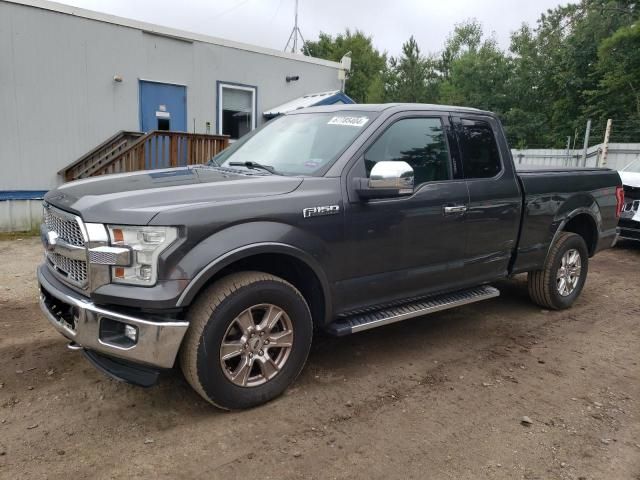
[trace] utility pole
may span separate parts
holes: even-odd
[[[566,153],[565,166],[569,166],[570,154],[571,140],[571,136],[567,136]]]
[[[285,53],[288,49],[291,44],[291,53],[298,53],[298,38],[299,36],[302,44],[301,48],[303,51],[302,53],[304,54],[304,45],[305,41],[303,37],[300,29],[298,25],[298,0],[295,0],[295,9],[294,26],[291,32],[290,36],[284,49]]]
[[[587,157],[587,153],[589,140],[591,125],[591,119],[588,119],[587,122],[585,133],[584,143],[583,150],[582,159],[582,163],[583,167],[586,167]]]
[[[612,125],[612,119],[608,119],[607,121],[605,133],[602,153],[602,157],[601,166],[606,168],[607,163],[607,159],[609,142]]]

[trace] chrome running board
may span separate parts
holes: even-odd
[[[469,289],[418,300],[378,310],[357,313],[351,316],[339,319],[327,327],[328,333],[337,336],[342,336],[428,314],[496,297],[500,294],[499,290],[490,286],[480,286]]]

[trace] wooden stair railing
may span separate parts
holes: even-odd
[[[138,138],[132,143],[112,154],[106,154],[96,160],[72,164],[73,170],[68,168],[60,172],[64,177],[66,181],[106,174],[129,172],[139,170],[149,170],[206,163],[214,156],[228,146],[229,142],[228,136],[218,135],[196,134],[183,132],[163,131],[152,131]]]
[[[128,147],[145,134],[143,132],[129,131],[120,131],[92,149],[74,162],[58,172],[65,181],[69,181],[87,177],[86,172],[106,163]]]

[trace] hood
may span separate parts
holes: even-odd
[[[623,185],[631,187],[640,188],[640,173],[620,171],[619,174],[622,181]]]
[[[103,176],[67,183],[47,193],[44,200],[52,205],[78,214],[87,222],[140,225],[146,225],[158,213],[195,204],[211,204],[242,199],[285,194],[296,189],[302,183],[302,178],[256,174],[246,174],[213,168],[199,166],[137,172]]]

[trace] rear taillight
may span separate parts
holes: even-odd
[[[617,186],[616,189],[616,218],[620,218],[624,203],[624,190],[622,186]]]

